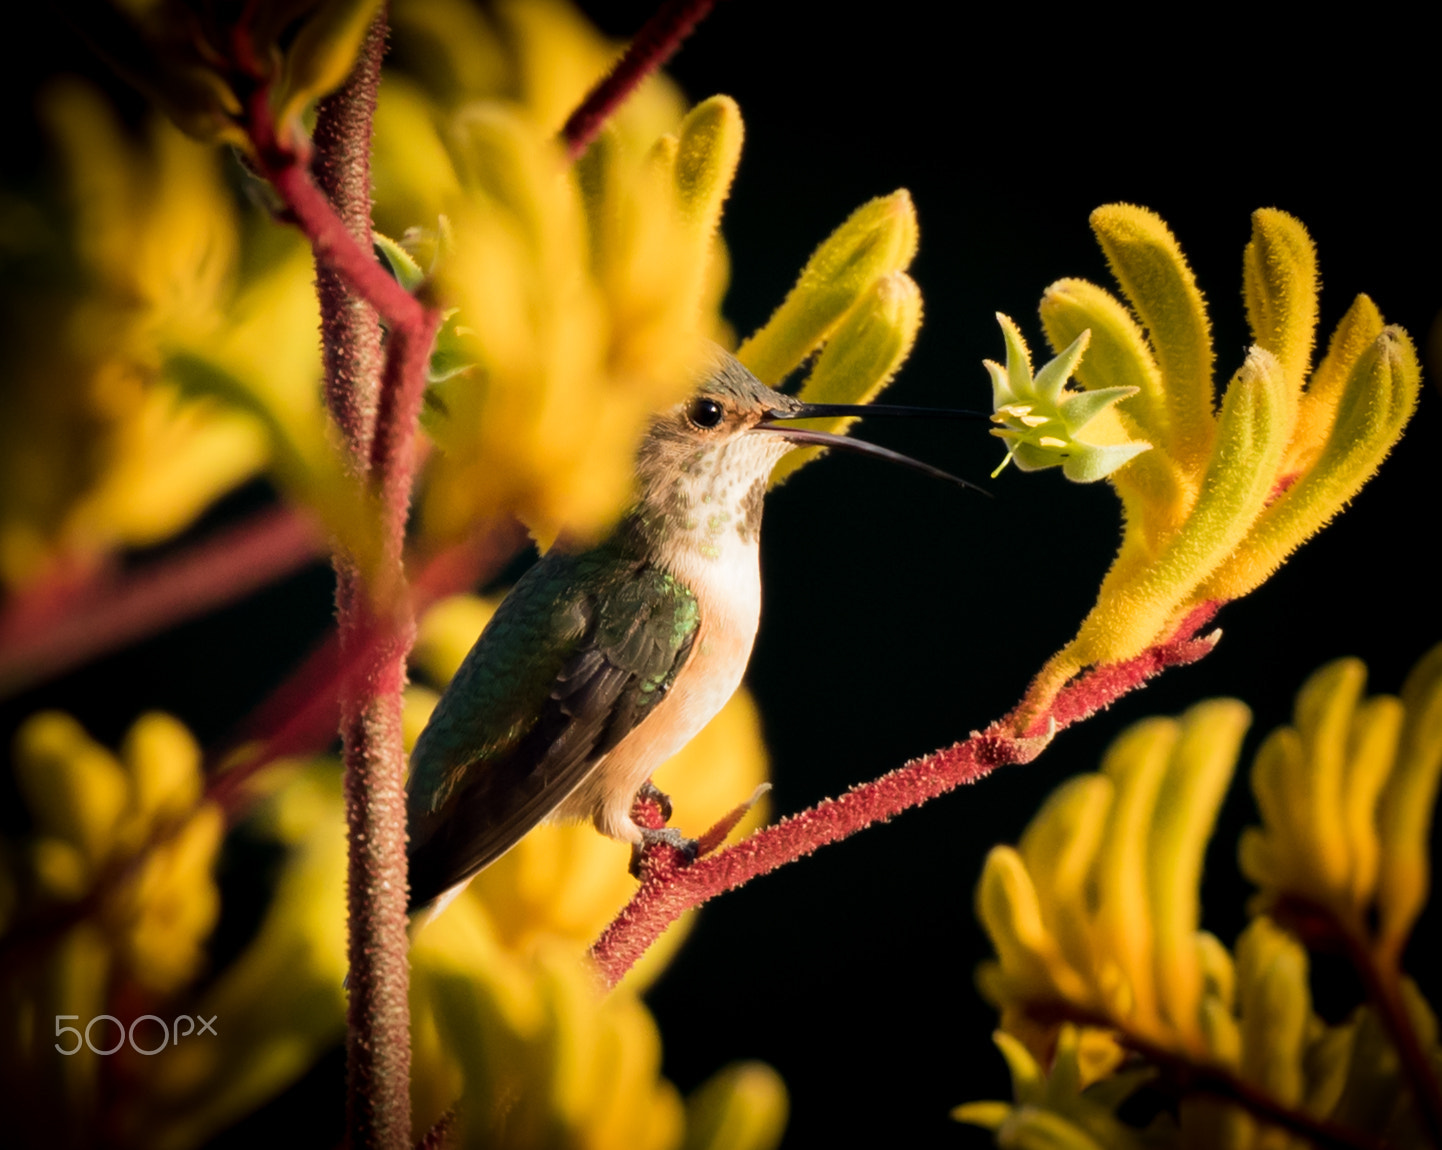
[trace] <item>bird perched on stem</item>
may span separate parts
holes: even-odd
[[[798,445],[826,445],[873,454],[963,484],[944,472],[864,441],[792,426],[795,419],[852,415],[933,415],[987,418],[970,413],[894,407],[807,404],[760,384],[735,358],[717,349],[694,396],[655,417],[637,455],[634,504],[609,537],[591,550],[573,554],[555,547],[522,577],[497,610],[445,691],[413,751],[407,794],[411,912],[438,911],[473,877],[547,818],[590,820],[600,833],[641,846],[659,839],[694,854],[696,844],[673,829],[642,828],[631,818],[633,803],[655,769],[692,739],[735,693],[750,658],[760,611],[759,528],[769,475],[778,459]]]

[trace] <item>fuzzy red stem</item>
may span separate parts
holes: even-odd
[[[1088,674],[1062,690],[1050,709],[1032,729],[1039,737],[1017,738],[1011,714],[961,743],[935,753],[762,830],[732,847],[683,867],[678,853],[663,845],[650,849],[657,856],[643,861],[644,881],[635,896],[592,946],[591,955],[605,984],[612,988],[668,926],[685,911],[759,876],[967,783],[975,782],[1001,765],[1029,762],[1048,744],[1051,733],[1088,717],[1166,668],[1192,662],[1211,651],[1215,638],[1191,638],[1214,614],[1218,604],[1210,604],[1194,613],[1174,637],[1132,660]]]
[[[583,153],[608,118],[642,81],[665,65],[683,41],[714,6],[715,0],[664,0],[635,37],[617,64],[592,90],[567,120],[561,133],[572,161]]]
[[[96,579],[56,603],[60,610],[27,611],[24,603],[7,612],[0,624],[0,695],[11,694],[135,641],[253,592],[319,558],[322,552],[317,531],[304,517],[290,510],[270,509],[175,554],[115,579]]]
[[[262,88],[252,98],[250,113],[251,135],[261,172],[280,194],[295,221],[308,238],[317,258],[342,277],[354,292],[377,310],[392,329],[420,330],[427,309],[395,280],[347,228],[344,220],[310,175],[307,155],[280,144],[271,121],[266,89]]]
[[[375,436],[370,445],[370,469],[388,516],[387,535],[395,541],[398,556],[408,517],[416,464],[415,430],[424,399],[431,348],[441,319],[439,311],[428,309],[421,314],[417,325],[392,330],[381,394]]]
[[[343,435],[354,474],[363,474],[368,445],[374,440],[377,422],[382,358],[381,332],[373,306],[356,294],[346,276],[329,262],[317,245],[316,290],[327,332],[323,345],[326,406]],[[384,23],[373,24],[367,37],[380,39],[363,47],[352,81],[318,104],[315,128],[314,181],[357,245],[372,250],[370,144],[385,34]]]
[[[409,505],[414,423],[400,424],[414,409],[407,399],[422,392],[435,316],[388,275],[371,252],[368,160],[374,105],[387,29],[384,10],[377,14],[349,80],[318,107],[317,141],[324,152],[319,164],[327,186],[323,191],[311,177],[306,150],[276,136],[265,88],[258,91],[250,106],[250,129],[258,161],[313,246],[319,272],[328,404],[348,446],[352,470],[382,496],[386,511],[382,528],[383,559],[374,586],[368,586],[350,556],[336,554],[340,663],[358,669],[344,677],[340,697],[348,851],[348,891],[347,1130],[352,1147],[406,1147],[410,1143],[406,824],[401,699],[414,627],[402,564],[405,515]],[[391,326],[383,374],[378,361],[379,331],[374,316],[360,301],[370,304]],[[388,445],[377,459],[376,444]]]

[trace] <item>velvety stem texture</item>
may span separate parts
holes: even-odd
[[[636,35],[617,64],[596,86],[568,119],[561,132],[569,157],[575,159],[583,153],[607,119],[642,81],[665,65],[681,43],[710,11],[717,0],[665,0]]]
[[[681,852],[663,843],[647,848],[642,863],[642,886],[593,946],[590,953],[605,986],[612,987],[672,922],[687,910],[770,871],[965,784],[975,782],[1001,765],[1027,763],[1042,751],[1056,732],[1097,712],[1167,668],[1193,662],[1211,651],[1218,636],[1192,637],[1212,618],[1219,604],[1209,602],[1186,619],[1174,637],[1129,661],[1101,668],[1068,684],[1020,738],[1016,733],[1016,714],[1008,715],[967,740],[929,755],[756,833],[731,847],[685,866]]]
[[[347,1127],[352,1147],[402,1148],[410,1144],[410,1053],[406,916],[406,832],[401,697],[414,626],[402,584],[401,555],[410,470],[406,468],[399,513],[385,515],[383,544],[386,590],[368,586],[350,556],[335,556],[341,662],[355,660],[358,672],[342,680],[340,701],[348,842],[348,893]],[[346,266],[358,255],[371,266],[369,150],[386,25],[383,13],[371,28],[355,68],[345,85],[318,105],[314,177],[354,243],[316,244],[327,405],[343,436],[353,471],[375,490],[390,488],[396,476],[375,464],[374,444],[407,439],[409,429],[390,425],[407,414],[382,394],[397,370],[415,369],[414,355],[397,355],[397,344],[409,349],[424,332],[399,328],[393,333],[389,361],[383,368],[380,327],[375,309],[359,294]],[[376,606],[402,614],[405,618],[375,619]]]

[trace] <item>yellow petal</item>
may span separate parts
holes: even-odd
[[[1264,511],[1238,551],[1197,592],[1200,599],[1240,597],[1261,584],[1284,562],[1288,555],[1331,520],[1374,474],[1414,412],[1420,390],[1420,373],[1413,344],[1399,327],[1387,327],[1357,362],[1341,397],[1331,433],[1311,469]]]
[[[773,1150],[780,1143],[787,1121],[789,1105],[785,1084],[775,1070],[763,1063],[745,1062],[729,1065],[708,1079],[687,1101],[686,1135],[682,1150]]]
[[[1099,208],[1091,215],[1091,224],[1126,298],[1147,332],[1165,385],[1171,425],[1176,431],[1171,452],[1187,470],[1198,469],[1211,452],[1213,431],[1212,354],[1209,327],[1204,301],[1180,248],[1168,228],[1154,213],[1133,205],[1115,204]]]
[[[1254,343],[1275,355],[1289,385],[1300,392],[1309,368],[1318,310],[1316,249],[1301,222],[1277,209],[1261,209],[1253,214],[1253,232],[1244,254],[1244,295]]]
[[[1220,806],[1232,777],[1243,736],[1250,722],[1250,711],[1237,700],[1217,700],[1192,706],[1181,719],[1180,736],[1159,795],[1152,824],[1146,871],[1150,879],[1151,916],[1155,929],[1155,964],[1159,1009],[1186,1041],[1204,1050],[1199,1013],[1203,989],[1203,972],[1196,949],[1201,910],[1199,898],[1203,858]]]
[[[1284,475],[1296,475],[1311,467],[1328,439],[1343,392],[1359,359],[1381,334],[1384,324],[1381,316],[1372,300],[1364,294],[1357,297],[1331,336],[1326,354],[1311,377],[1300,405],[1297,430],[1283,470]]]
[[[15,766],[17,784],[30,809],[39,833],[54,835],[77,846],[92,865],[104,859],[110,850],[115,829],[130,798],[130,784],[123,769],[110,753],[93,741],[73,718],[58,712],[45,712],[28,719],[16,735]]]
[[[1430,883],[1429,846],[1434,805],[1442,770],[1442,645],[1431,649],[1410,673],[1401,694],[1406,713],[1395,769],[1383,792],[1378,815],[1378,833],[1381,846],[1378,879],[1378,940],[1382,952],[1395,963],[1415,922],[1427,900]]]
[[[867,403],[887,385],[911,351],[921,322],[922,302],[918,287],[905,272],[895,272],[881,277],[846,317],[827,342],[798,397],[807,403]],[[812,448],[789,452],[773,469],[770,482],[774,487],[825,450]],[[842,433],[855,419],[845,418],[819,422],[817,429]]]
[[[172,819],[191,810],[200,798],[202,785],[200,748],[187,728],[172,716],[151,712],[137,720],[127,733],[121,748],[121,758],[132,775],[134,791],[133,804],[148,825]]]
[[[1125,1020],[1143,1032],[1156,1032],[1158,1004],[1155,980],[1154,931],[1148,887],[1150,832],[1158,795],[1179,733],[1177,722],[1157,718],[1133,725],[1109,746],[1102,769],[1117,787],[1105,836],[1095,864],[1094,875],[1097,903],[1095,936],[1099,962],[1112,963],[1124,978],[1134,1012]]]

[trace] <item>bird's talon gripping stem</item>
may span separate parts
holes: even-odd
[[[633,845],[631,863],[629,869],[633,877],[642,878],[641,869],[645,851],[654,845],[663,844],[671,847],[681,853],[686,864],[694,862],[698,854],[699,845],[697,840],[685,837],[677,828],[666,827],[658,829],[642,828],[642,842]]]
[[[652,801],[659,807],[663,822],[668,823],[672,816],[672,804],[668,795],[655,786],[652,780],[648,778],[637,791],[635,801]]]

